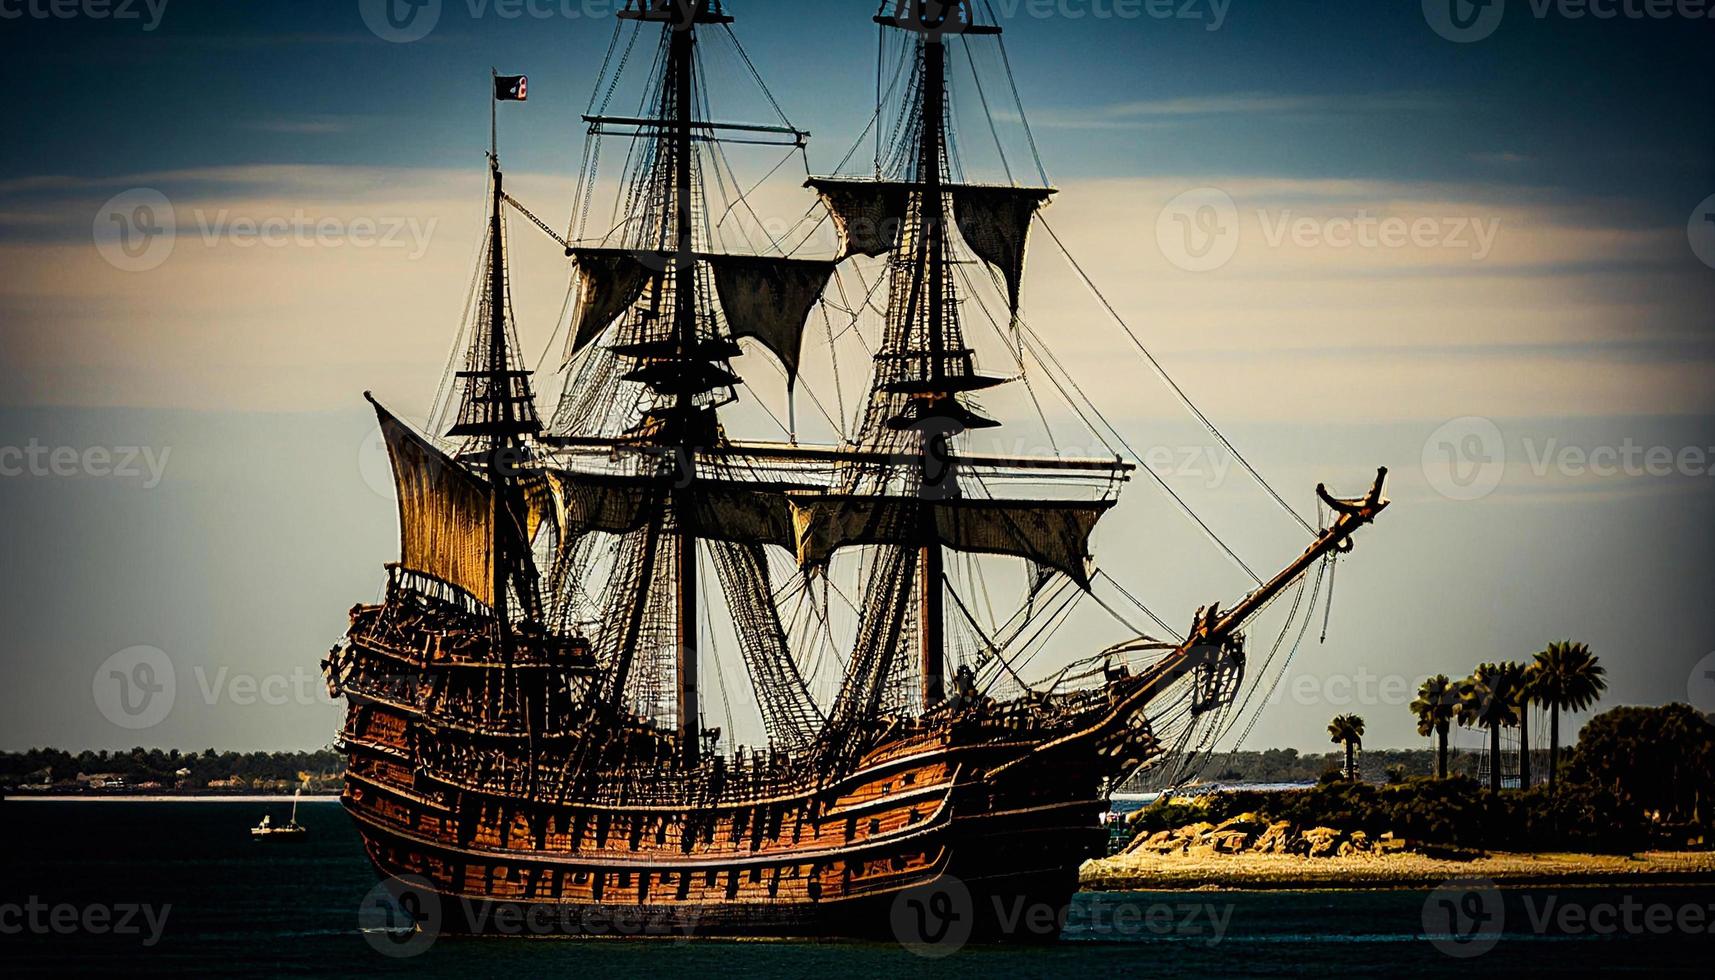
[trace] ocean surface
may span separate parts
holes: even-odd
[[[268,845],[252,841],[248,830],[266,813],[283,823],[289,803],[77,803],[0,802],[5,867],[0,874],[0,968],[6,975],[183,974],[337,976],[660,978],[684,975],[762,977],[1039,977],[1368,975],[1415,976],[1621,973],[1710,975],[1715,966],[1715,889],[1662,887],[1420,891],[1087,893],[1077,897],[1058,945],[1046,948],[967,947],[945,957],[930,957],[896,943],[681,940],[439,939],[425,948],[385,929],[385,910],[374,904],[374,879],[349,820],[335,803],[304,803],[298,817],[312,834],[301,844]]]

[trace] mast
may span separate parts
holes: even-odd
[[[698,273],[695,227],[695,62],[698,25],[731,23],[716,0],[645,0],[619,17],[663,24],[669,36],[659,124],[670,162],[668,175],[673,201],[671,220],[674,256],[671,273],[674,299],[671,331],[665,342],[663,363],[634,373],[632,377],[649,381],[671,398],[659,436],[661,445],[674,451],[680,468],[670,502],[678,543],[674,573],[676,709],[681,761],[691,767],[700,761],[698,567],[696,524],[695,458],[699,449],[711,445],[715,435],[713,408],[697,403],[716,384],[731,377],[707,363],[708,350],[699,338]]]
[[[497,106],[491,99],[491,148],[490,157],[493,191],[490,221],[489,289],[490,321],[488,376],[485,380],[491,387],[510,382],[506,377],[505,273],[503,235],[503,175],[498,162],[497,131]],[[497,429],[493,437],[493,450],[487,458],[488,475],[493,489],[492,543],[493,597],[495,617],[498,624],[501,648],[510,658],[507,550],[503,528],[506,503],[502,489],[504,478],[501,469],[502,447],[509,444],[513,436]],[[513,416],[510,399],[502,399],[496,404],[500,415],[495,420],[503,429]]]
[[[677,723],[682,759],[688,767],[699,762],[700,736],[698,686],[698,543],[692,531],[693,502],[687,488],[695,478],[694,461],[697,411],[690,385],[682,385],[677,395],[676,423],[681,471],[674,503],[679,541],[676,558],[677,607],[676,626]],[[688,362],[695,356],[697,342],[696,269],[693,211],[692,115],[696,17],[705,13],[706,3],[700,2],[682,24],[671,25],[669,81],[674,104],[673,147],[677,232],[675,326],[680,358]]]
[[[928,331],[930,388],[937,399],[943,395],[945,338],[945,232],[941,166],[945,116],[945,47],[940,32],[926,29],[920,36],[923,53],[923,108],[919,177],[924,185],[922,204],[927,250],[924,272],[929,289]],[[919,647],[923,710],[930,711],[944,699],[943,551],[932,525],[932,509],[925,508],[924,543],[919,558],[920,592]],[[921,430],[922,497],[927,500],[941,499],[957,489],[946,439],[953,434],[940,425],[933,410],[926,413]],[[942,10],[940,18],[957,17],[956,11]]]
[[[491,491],[492,605],[499,648],[508,662],[511,655],[511,591],[516,591],[526,617],[536,622],[542,615],[529,543],[521,540],[525,500],[518,478],[525,437],[541,433],[528,371],[513,368],[509,332],[503,210],[506,204],[503,173],[498,160],[496,106],[491,97],[491,144],[489,158],[492,184],[488,236],[487,329],[474,331],[466,369],[457,375],[464,388],[458,422],[448,433],[449,437],[470,439],[481,460]]]

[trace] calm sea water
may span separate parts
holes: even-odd
[[[304,844],[268,846],[252,842],[247,831],[267,811],[284,821],[286,805],[211,803],[33,803],[1,802],[0,945],[7,975],[88,973],[352,976],[360,974],[439,976],[667,977],[692,974],[772,977],[939,976],[1332,975],[1579,974],[1594,971],[1709,975],[1715,960],[1715,894],[1709,888],[1543,889],[1503,893],[1498,941],[1475,958],[1457,959],[1440,947],[1467,954],[1476,947],[1434,942],[1424,920],[1461,912],[1424,891],[1086,894],[1078,897],[1059,946],[1038,949],[968,948],[943,959],[925,958],[892,943],[443,939],[410,959],[384,956],[385,938],[359,928],[360,910],[375,884],[349,820],[335,803],[303,804],[299,817],[312,833]],[[1619,932],[1603,935],[1580,923],[1618,915]],[[126,915],[138,932],[124,936],[101,934]],[[152,930],[140,907],[149,905],[161,926],[157,943],[146,945]],[[1699,929],[1681,928],[1700,909]],[[1629,906],[1635,926],[1628,932],[1622,921]]]

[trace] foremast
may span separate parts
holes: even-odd
[[[491,101],[491,143],[489,157],[491,191],[483,307],[465,359],[465,367],[455,375],[462,389],[456,424],[445,435],[464,442],[459,458],[478,467],[491,486],[492,605],[499,648],[510,663],[511,645],[512,597],[517,597],[517,616],[530,623],[541,623],[543,612],[537,572],[525,531],[528,511],[523,480],[528,442],[543,433],[529,373],[516,358],[512,335],[504,218],[507,199],[498,153],[495,101]]]

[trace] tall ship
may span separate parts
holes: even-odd
[[[354,607],[347,634],[323,663],[331,688],[349,704],[339,743],[349,759],[342,798],[380,875],[431,895],[445,932],[493,932],[505,906],[553,920],[555,934],[635,929],[704,936],[890,936],[901,897],[936,888],[958,893],[977,939],[1047,942],[1059,931],[1019,907],[1065,908],[1078,886],[1078,864],[1105,846],[1108,793],[1139,771],[1192,767],[1246,689],[1246,628],[1280,596],[1298,597],[1384,508],[1383,474],[1355,500],[1319,490],[1325,517],[1295,559],[1230,604],[1198,609],[1185,632],[1129,630],[1111,647],[1059,652],[1047,681],[1023,676],[1076,602],[1132,595],[1096,568],[1089,540],[1139,472],[1122,451],[1104,458],[981,453],[973,434],[997,427],[976,398],[1018,380],[1039,341],[1019,309],[1027,239],[1054,191],[1045,185],[966,180],[948,91],[957,67],[1003,64],[998,28],[969,3],[886,2],[875,18],[882,37],[872,173],[792,182],[807,219],[787,232],[730,233],[753,188],[732,173],[727,147],[774,147],[795,159],[808,135],[791,124],[722,122],[705,79],[718,53],[766,94],[732,27],[734,0],[630,0],[588,114],[589,146],[571,232],[561,237],[514,200],[491,153],[487,240],[433,427],[423,433],[374,402],[397,484],[401,550],[378,604]],[[574,273],[554,371],[527,371],[511,307],[507,226],[516,214],[566,248]],[[785,377],[796,400],[802,366],[825,340],[839,394],[837,438],[815,446],[783,422],[784,438],[741,439],[732,423],[745,388],[735,361]],[[1010,376],[981,374],[968,333],[983,302],[1001,354],[1016,359]],[[649,64],[636,115],[608,112],[626,68]],[[981,570],[1002,565],[1025,585],[1000,614]],[[606,181],[617,189],[610,230],[589,234],[590,204]],[[837,366],[835,339],[862,344],[866,380]],[[624,146],[624,170],[610,181],[597,169],[604,141]],[[551,374],[559,402],[544,413],[537,379]],[[835,243],[807,256],[817,227]]]

